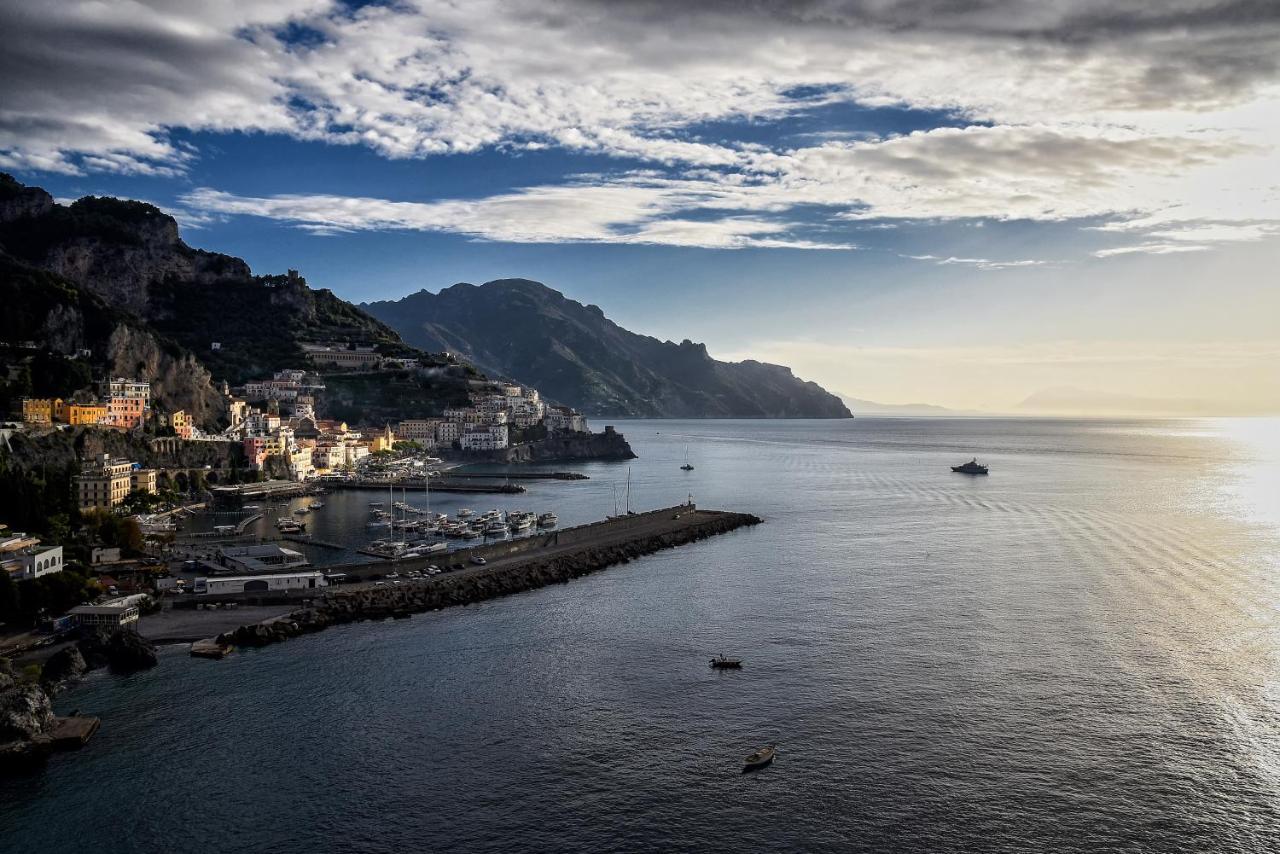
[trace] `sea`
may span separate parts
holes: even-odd
[[[431,495],[433,509],[554,509],[564,526],[601,518],[620,506],[641,510],[687,502],[759,514],[764,524],[633,561],[563,585],[403,620],[350,625],[218,661],[191,659],[181,647],[165,648],[158,668],[124,678],[98,671],[56,699],[57,711],[100,715],[103,728],[83,751],[55,756],[42,771],[0,782],[0,851],[9,852],[560,852],[882,851],[887,852],[1276,852],[1280,836],[1280,420],[1115,420],[858,418],[850,421],[617,421],[639,457],[631,462],[560,465],[590,479],[535,482],[520,496]],[[311,518],[315,537],[355,546],[365,539],[370,492],[332,492]],[[771,767],[743,774],[743,757],[765,744],[778,747]],[[740,672],[713,671],[707,660],[720,653],[744,659]],[[991,474],[967,477],[949,469],[976,456]]]

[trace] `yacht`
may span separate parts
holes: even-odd
[[[684,458],[684,464],[680,468],[685,471],[690,471],[694,470],[694,466],[690,464],[688,456],[688,447],[687,443],[685,447]]]
[[[540,528],[550,528],[555,527],[558,523],[558,518],[554,512],[547,512],[538,517],[537,523]]]
[[[984,464],[979,464],[975,458],[970,461],[958,466],[951,466],[952,472],[976,475],[988,475],[988,467]]]

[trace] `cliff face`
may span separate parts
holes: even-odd
[[[704,345],[686,341],[678,344],[632,333],[609,320],[598,307],[582,305],[537,282],[517,279],[492,281],[480,287],[461,283],[433,295],[425,290],[393,302],[376,302],[362,306],[395,328],[410,343],[426,349],[452,351],[490,373],[507,376],[538,388],[548,397],[592,414],[656,417],[851,417],[843,402],[814,383],[797,379],[787,367],[756,362],[727,363],[710,358]]]
[[[123,375],[150,381],[160,409],[187,411],[205,429],[217,429],[223,409],[220,381],[236,384],[308,363],[300,345],[306,340],[353,341],[376,345],[382,354],[412,356],[431,368],[437,360],[406,345],[393,329],[326,290],[312,290],[300,275],[255,276],[242,259],[191,248],[181,240],[176,220],[149,204],[90,196],[63,207],[47,194],[0,172],[0,297],[6,307],[0,318],[0,406],[26,394],[67,396],[92,376]],[[467,383],[475,371],[443,372],[400,392],[418,403],[412,414],[438,414],[443,407],[466,399]],[[47,376],[34,377],[40,389],[7,388],[2,378],[10,364],[17,370],[31,358],[30,350],[4,352],[3,343],[29,341],[68,359],[40,366]],[[396,408],[368,406],[372,398],[358,395],[342,400],[343,418],[361,424],[366,409],[399,418]],[[317,405],[321,416],[328,415],[324,396]]]

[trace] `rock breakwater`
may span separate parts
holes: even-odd
[[[537,552],[493,568],[480,567],[427,579],[406,581],[399,584],[327,592],[316,604],[271,621],[243,626],[218,636],[218,643],[246,647],[261,647],[344,623],[402,617],[454,606],[465,605],[565,582],[640,557],[760,523],[761,519],[751,514],[701,512],[694,521],[681,524],[679,514],[673,515],[670,530],[647,530],[634,536]]]

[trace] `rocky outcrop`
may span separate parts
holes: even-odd
[[[80,640],[77,645],[90,669],[106,666],[114,673],[125,674],[153,667],[158,663],[155,646],[136,632],[122,629],[109,634],[103,633],[90,634]]]
[[[682,545],[762,522],[752,514],[721,513],[687,527],[616,544],[586,547],[540,559],[534,558],[517,566],[498,570],[449,575],[399,585],[329,593],[316,605],[293,612],[283,618],[265,623],[245,625],[217,637],[218,644],[246,647],[262,647],[332,626],[359,621],[402,617],[452,606],[464,605],[561,583],[662,550]]]
[[[49,694],[55,693],[82,676],[89,668],[83,655],[77,646],[71,645],[58,651],[45,662],[41,675],[41,683]]]
[[[24,186],[7,174],[0,173],[0,223],[26,218],[41,216],[51,211],[55,205],[51,195],[41,188]]]
[[[460,455],[461,459],[474,463],[519,463],[594,460],[624,460],[637,458],[623,434],[617,432],[609,425],[600,433],[554,433],[541,440],[520,444],[502,450],[489,452],[470,452]]]
[[[149,298],[149,287],[154,283],[174,279],[195,286],[211,286],[224,279],[248,279],[252,275],[248,266],[242,259],[192,249],[181,240],[176,221],[153,206],[144,203],[103,198],[87,197],[72,204],[68,210],[90,224],[96,219],[110,219],[113,229],[78,233],[70,239],[51,244],[38,262],[41,267],[56,273],[97,294],[113,305],[145,316]]]
[[[50,733],[54,724],[51,701],[48,695],[39,685],[26,683],[16,675],[7,661],[0,659],[0,772],[20,768],[39,761],[46,752],[40,741]]]
[[[223,412],[223,398],[208,370],[191,353],[172,347],[165,348],[153,334],[132,325],[121,324],[111,333],[105,353],[111,375],[143,378],[151,382],[153,398],[164,411],[183,410],[199,424],[210,427],[217,423]]]

